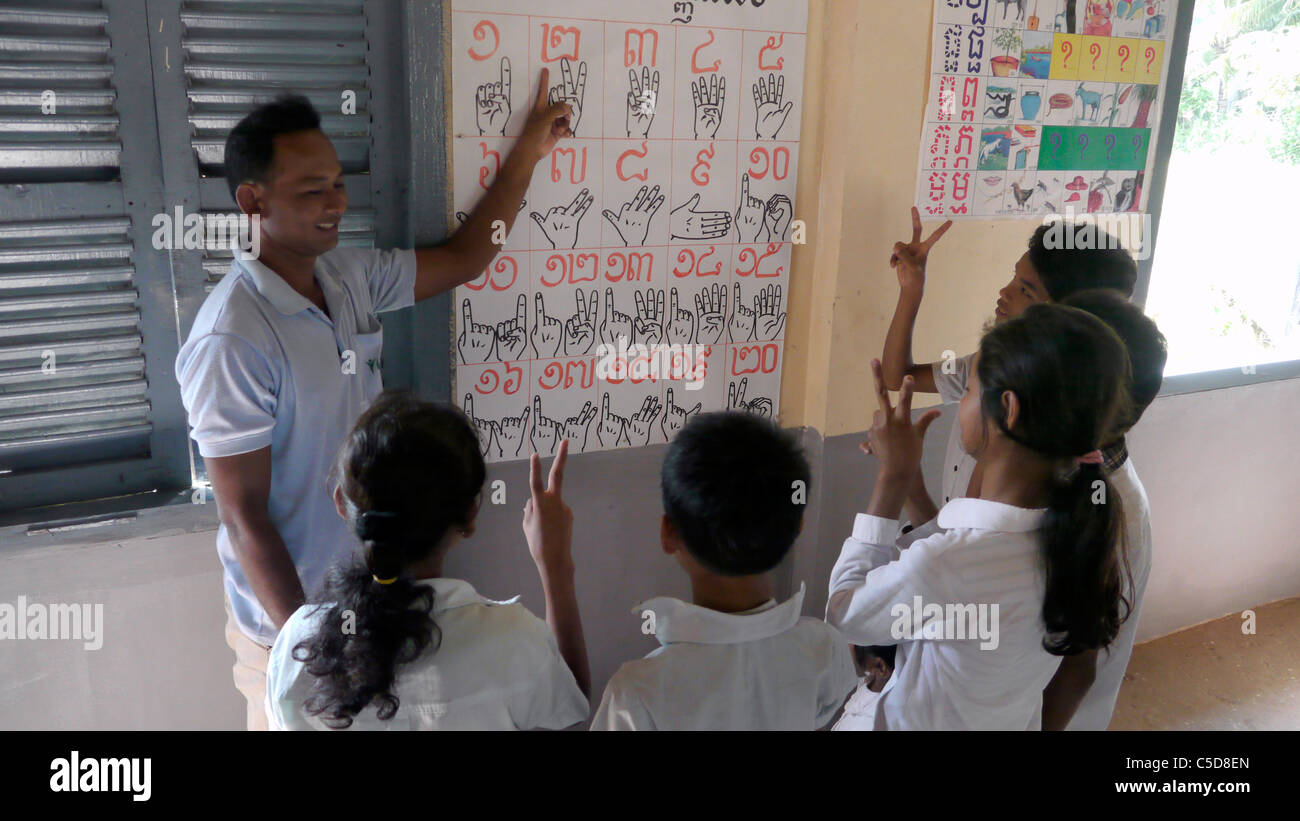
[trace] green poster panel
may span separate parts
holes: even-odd
[[[1150,128],[1116,128],[1069,126],[1047,126],[1043,128],[1038,165],[1038,170],[1065,170],[1088,171],[1125,170],[1139,171],[1146,168],[1151,132]]]

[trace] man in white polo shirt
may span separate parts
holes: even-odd
[[[176,371],[192,434],[204,459],[219,510],[218,552],[223,565],[228,614],[226,638],[236,655],[235,684],[248,701],[248,729],[266,729],[264,706],[268,652],[282,624],[322,582],[327,567],[354,550],[355,538],[335,512],[327,486],[332,461],[356,419],[381,391],[382,329],[376,314],[406,307],[479,277],[500,249],[491,242],[495,220],[512,226],[537,161],[550,154],[559,139],[571,135],[568,104],[547,102],[548,77],[545,68],[524,131],[480,203],[451,238],[439,246],[410,250],[339,249],[338,226],[347,206],[342,167],[313,107],[305,98],[287,95],[254,110],[233,129],[226,142],[226,180],[242,213],[258,216],[260,253],[255,261],[235,260],[229,273],[207,298],[176,361]]]

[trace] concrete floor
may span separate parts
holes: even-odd
[[[1233,614],[1136,646],[1118,700],[1110,730],[1300,730],[1300,597],[1255,608],[1255,635],[1244,635],[1242,614]]]

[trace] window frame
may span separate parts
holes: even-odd
[[[1145,309],[1158,245],[1158,235],[1169,165],[1172,154],[1195,8],[1195,0],[1180,0],[1172,38],[1170,62],[1165,94],[1160,113],[1160,130],[1148,209],[1151,219],[1150,255],[1139,261],[1139,271],[1133,301]],[[1158,397],[1178,395],[1252,385],[1300,377],[1300,359],[1263,364],[1245,365],[1241,367],[1165,376]]]

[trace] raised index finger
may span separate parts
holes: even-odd
[[[902,419],[910,421],[911,406],[914,387],[914,379],[910,375],[905,377],[901,386],[897,415]]]
[[[931,234],[925,241],[923,245],[926,250],[930,249],[953,225],[953,220],[948,220]]]
[[[912,222],[912,243],[919,243],[921,239],[922,224],[918,208],[913,206],[911,210]]]
[[[883,371],[881,363],[879,359],[873,359],[871,364],[874,382],[880,410],[886,414],[890,414],[893,410],[883,376]]]
[[[536,452],[532,452],[530,459],[530,486],[532,497],[534,501],[544,492],[541,479],[541,465],[539,456]]]
[[[508,99],[510,98],[511,84],[511,66],[508,56],[503,56],[501,62],[501,82],[504,96]]]
[[[538,90],[535,100],[534,107],[538,109],[544,108],[548,105],[549,91],[549,68],[543,67],[540,74]]]

